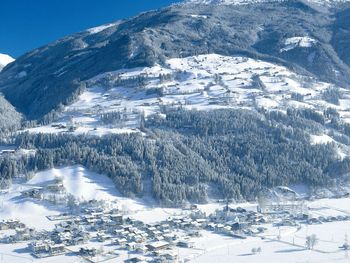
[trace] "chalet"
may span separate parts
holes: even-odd
[[[194,204],[193,203],[190,207],[190,211],[191,210],[193,211],[198,210],[198,206]]]
[[[49,246],[54,244],[51,242],[53,241],[46,240],[48,241],[43,241],[33,242],[29,244],[28,243],[28,247],[34,255],[41,253],[47,253],[49,250]]]
[[[143,254],[148,252],[148,251],[147,247],[141,244],[138,244],[137,246],[136,244],[135,251],[139,253],[143,253]]]
[[[164,238],[162,234],[158,235],[153,238],[155,241],[164,241]]]
[[[82,256],[86,256],[93,257],[97,255],[97,249],[95,248],[80,248],[79,253]]]
[[[135,242],[130,242],[126,244],[125,247],[127,249],[130,251],[132,251],[136,249],[137,245]]]
[[[79,245],[86,244],[88,240],[81,236],[76,236],[78,237],[74,237],[69,241],[69,245],[73,245],[74,246]]]
[[[211,231],[214,231],[216,226],[216,224],[214,223],[211,223],[207,224],[206,228]]]
[[[124,229],[114,229],[110,232],[115,236],[121,236],[124,231]]]
[[[116,239],[114,243],[117,245],[122,246],[126,245],[128,241],[126,240],[128,239],[123,238],[125,239]]]
[[[281,221],[276,224],[278,226],[288,226],[293,227],[298,225],[295,221],[287,219],[285,219]]]
[[[113,214],[109,216],[111,220],[115,222],[120,225],[121,224],[123,223],[123,216],[118,214]]]
[[[139,228],[141,228],[145,226],[144,222],[143,222],[139,220],[135,220],[133,223],[133,225]]]
[[[169,261],[172,262],[176,262],[178,259],[178,254],[172,251],[168,252],[167,252],[161,255],[161,257],[164,257],[169,263]]]
[[[203,235],[198,231],[189,231],[188,234],[190,237],[200,237]]]
[[[49,253],[52,255],[60,255],[65,253],[65,246],[62,244],[56,244],[54,245],[50,245],[49,248]]]
[[[142,243],[146,241],[147,239],[143,237],[140,235],[135,235],[133,239],[134,242],[138,243]]]
[[[74,232],[71,239],[68,243],[70,244],[68,245],[79,245],[87,243],[90,238],[90,234],[87,232],[81,231],[79,232]]]
[[[322,224],[322,222],[317,218],[312,218],[308,219],[307,223],[311,225],[316,224]]]
[[[65,253],[65,246],[61,244],[55,244],[51,241],[50,240],[46,240],[46,241],[33,242],[28,245],[29,248],[34,256],[41,258],[41,257],[45,257],[52,256],[61,255]]]
[[[175,241],[177,238],[175,234],[172,234],[168,233],[170,234],[165,234],[163,235],[163,239],[167,242],[171,243]]]
[[[147,245],[146,246],[150,251],[154,251],[163,250],[169,248],[170,244],[168,242],[162,241],[156,241],[158,242],[154,242]]]
[[[98,218],[102,218],[104,214],[103,212],[93,212],[92,211],[91,216],[96,219]]]
[[[67,244],[71,242],[72,238],[72,237],[71,233],[67,232],[61,232],[57,233],[57,231],[52,237],[52,238],[56,243],[63,244]]]
[[[237,230],[241,230],[246,228],[250,225],[248,223],[244,222],[236,222],[232,224],[231,223],[232,230],[237,231]]]
[[[111,236],[104,233],[97,233],[96,237],[99,242],[104,242],[108,240],[111,240],[112,237]]]
[[[183,241],[179,241],[177,244],[178,247],[187,248],[193,248],[194,246],[194,242],[189,241],[185,240],[181,240]]]

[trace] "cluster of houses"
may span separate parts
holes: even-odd
[[[38,258],[48,257],[65,254],[72,246],[80,257],[88,258],[90,262],[95,262],[91,260],[97,255],[108,254],[102,250],[91,247],[91,245],[100,243],[99,247],[107,246],[115,249],[111,255],[116,257],[124,251],[131,255],[138,255],[127,259],[128,262],[177,262],[179,259],[177,251],[181,248],[191,249],[195,247],[194,239],[201,236],[204,230],[211,231],[217,234],[243,239],[263,233],[266,229],[264,225],[270,223],[276,226],[300,226],[300,224],[315,224],[335,221],[350,220],[350,216],[313,217],[306,213],[294,213],[290,211],[304,211],[294,207],[280,205],[263,210],[259,208],[255,211],[239,207],[233,208],[227,205],[209,215],[199,210],[195,205],[191,206],[189,214],[182,216],[176,216],[155,224],[149,224],[124,216],[121,211],[111,208],[97,201],[91,201],[80,204],[79,211],[53,216],[48,216],[49,221],[57,221],[53,230],[39,232],[27,227],[18,220],[9,220],[0,222],[0,230],[14,230],[15,234],[7,236],[1,241],[9,243],[28,241],[28,248],[33,255]],[[60,182],[56,180],[54,184],[48,186],[50,191],[60,191]],[[37,189],[32,189],[33,194]]]
[[[13,230],[17,229],[21,229],[26,227],[24,223],[21,222],[17,219],[8,219],[10,220],[5,220],[1,222],[0,223],[0,231],[13,229]]]
[[[28,248],[34,256],[39,258],[60,255],[65,253],[69,247],[82,246],[77,252],[80,256],[92,258],[98,253],[97,249],[85,247],[89,242],[100,242],[101,246],[110,245],[120,250],[125,250],[138,256],[127,260],[131,262],[137,262],[144,258],[157,262],[178,262],[177,248],[194,248],[193,238],[201,237],[201,230],[205,229],[220,234],[230,235],[238,238],[252,233],[247,230],[252,229],[252,225],[267,222],[263,215],[240,208],[234,209],[227,207],[209,216],[193,207],[190,215],[170,218],[156,224],[149,224],[123,216],[117,209],[106,209],[96,203],[90,202],[75,215],[65,214],[61,216],[47,217],[58,222],[53,230],[39,233],[27,228],[17,220],[10,220],[0,224],[0,229],[16,229],[16,237],[10,235],[5,242],[30,241]],[[258,231],[262,232],[263,228]]]
[[[48,201],[55,204],[66,204],[69,199],[65,188],[63,184],[63,182],[61,178],[55,178],[50,184],[40,187],[35,187],[21,192],[21,197],[24,198],[31,198],[37,200],[43,200]]]
[[[17,219],[12,219],[8,220],[5,220],[1,222],[0,223],[0,231],[8,230],[12,230],[16,233],[3,237],[0,241],[6,243],[16,243],[18,242],[31,240],[36,234],[35,230],[31,228],[28,228],[25,224],[21,222]]]

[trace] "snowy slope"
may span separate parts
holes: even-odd
[[[3,68],[10,63],[14,61],[14,59],[8,55],[4,54],[1,54],[0,52],[0,72],[2,69]]]
[[[135,132],[139,126],[140,115],[144,113],[146,117],[161,111],[161,107],[165,105],[181,106],[188,109],[207,110],[227,108],[246,108],[250,109],[261,108],[284,111],[288,108],[309,108],[321,112],[330,107],[337,109],[344,121],[350,121],[348,110],[350,103],[350,94],[348,90],[338,89],[343,94],[339,105],[334,105],[325,101],[322,96],[323,92],[334,85],[296,74],[285,67],[262,61],[244,57],[233,57],[212,54],[183,58],[169,59],[164,67],[158,65],[148,68],[137,68],[104,73],[95,77],[88,81],[88,87],[76,102],[66,108],[59,122],[49,126],[30,129],[31,132],[44,132],[51,133],[66,132],[64,128],[56,128],[60,125],[66,127],[71,115],[77,127],[76,134],[86,133],[97,135],[102,135],[108,133]],[[121,121],[113,125],[104,125],[100,119],[101,113],[118,112],[122,115]],[[304,46],[314,43],[310,40],[299,39],[296,41],[286,40],[286,44]],[[303,97],[302,101],[294,97]]]
[[[36,174],[36,176],[27,183],[30,185],[40,185],[45,184],[57,178],[61,178],[65,187],[67,192],[77,198],[83,200],[113,200],[119,193],[115,188],[113,182],[108,178],[104,176],[98,175],[87,170],[81,166],[73,166],[59,169],[53,169]]]

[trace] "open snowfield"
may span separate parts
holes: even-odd
[[[265,262],[278,263],[282,262],[291,263],[298,263],[329,262],[327,263],[336,262],[349,262],[346,252],[338,250],[334,253],[325,253],[314,251],[309,251],[302,247],[293,246],[293,244],[288,244],[283,242],[270,240],[269,239],[263,240],[257,238],[253,238],[242,241],[237,240],[233,241],[228,241],[228,239],[220,236],[206,238],[205,243],[208,250],[204,251],[190,262],[202,262],[200,263],[219,262],[260,263]],[[251,252],[252,248],[257,248],[260,247],[262,251],[260,254],[252,254]],[[304,242],[301,243],[304,247]],[[210,247],[214,247],[211,250]]]

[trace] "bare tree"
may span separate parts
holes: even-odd
[[[311,250],[314,249],[314,248],[317,244],[318,243],[318,239],[316,235],[314,234],[310,236],[307,236],[306,239],[306,245],[307,249]]]

